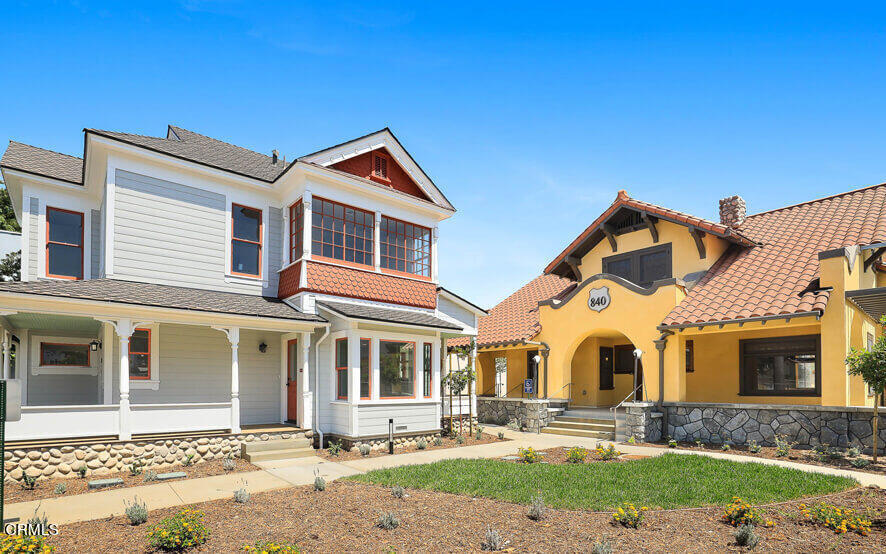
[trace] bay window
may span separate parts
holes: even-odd
[[[382,268],[427,277],[431,277],[431,229],[392,218],[383,216],[381,220],[380,231],[380,264]]]
[[[347,338],[340,338],[335,341],[335,358],[336,380],[336,395],[337,399],[344,400],[348,400],[348,342]]]
[[[415,342],[379,340],[380,396],[384,398],[411,398],[415,396]]]
[[[820,339],[818,335],[745,340],[740,341],[741,365],[741,394],[746,395],[795,396],[818,396],[821,392]]]
[[[231,270],[233,274],[251,277],[261,277],[262,249],[262,211],[237,204],[232,204]]]
[[[139,328],[134,331],[129,341],[129,367],[130,379],[145,380],[150,380],[151,376],[150,368],[151,364],[151,354],[150,350],[151,342],[151,331],[148,329],[143,329]]]
[[[48,277],[76,280],[83,279],[84,217],[83,213],[55,208],[46,207],[46,273]]]
[[[374,264],[373,252],[374,242],[374,213],[327,200],[315,197],[312,209],[312,255],[370,266]]]

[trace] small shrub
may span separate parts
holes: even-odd
[[[823,526],[832,530],[838,534],[842,534],[852,531],[860,535],[867,535],[871,529],[871,520],[865,518],[860,515],[854,510],[847,508],[843,508],[833,505],[821,503],[813,507],[808,507],[804,504],[800,504],[799,508],[801,515],[816,524]]]
[[[462,445],[465,443],[465,439],[463,435],[459,433],[460,434],[456,434],[455,441],[457,445]]]
[[[476,430],[478,433],[482,433],[484,428],[480,425],[478,425],[476,429]]]
[[[481,551],[501,551],[508,545],[510,541],[504,539],[500,533],[488,526],[485,534],[484,539],[481,543]]]
[[[392,486],[391,493],[394,498],[402,499],[406,496],[405,489],[401,486],[398,485],[393,487]]]
[[[732,502],[724,509],[723,520],[734,527],[745,525],[753,525],[762,524],[768,527],[774,526],[773,522],[769,520],[765,520],[758,510],[738,497],[733,497]]]
[[[47,554],[55,551],[55,547],[45,544],[45,538],[41,535],[30,535],[26,534],[18,535],[12,535],[0,534],[0,552],[14,554],[24,553],[35,554]]]
[[[605,448],[599,443],[596,449],[596,452],[600,459],[606,461],[618,458],[622,453],[615,449],[614,445],[610,443]]]
[[[723,451],[729,451],[731,450],[731,446],[728,442],[724,442],[723,444],[722,442],[721,449]]]
[[[619,507],[617,511],[613,513],[613,520],[622,526],[637,529],[641,524],[644,517],[644,513],[648,508],[645,506],[637,509],[633,503],[625,502]]]
[[[156,472],[152,470],[147,470],[143,475],[143,481],[146,482],[152,482],[157,480],[157,474]]]
[[[521,427],[519,422],[515,419],[511,419],[507,424],[506,426],[510,429],[515,431],[519,431]]]
[[[860,456],[861,454],[861,450],[860,448],[856,446],[851,446],[853,447],[848,448],[846,452],[846,456],[850,458],[854,458]]]
[[[210,535],[210,531],[205,525],[203,520],[204,514],[201,510],[185,509],[175,515],[165,518],[148,532],[148,537],[150,544],[153,548],[165,551],[180,551],[195,547],[205,543]]]
[[[67,487],[66,483],[57,483],[54,488],[54,493],[60,495],[64,495],[67,491]]]
[[[762,446],[761,446],[754,440],[753,439],[750,443],[748,448],[750,453],[760,453],[762,450]]]
[[[776,445],[776,450],[775,455],[778,457],[785,457],[789,456],[791,451],[793,447],[797,443],[791,443],[786,435],[778,435],[774,438]]]
[[[296,546],[288,544],[269,541],[260,541],[250,545],[246,545],[243,547],[243,551],[248,552],[266,554],[299,554],[300,550]]]
[[[416,446],[418,450],[422,450],[426,449],[428,445],[427,441],[423,438],[422,438],[417,441]]]
[[[678,445],[676,440],[672,438],[669,437],[667,443],[668,447],[671,448],[676,448],[677,446]]]
[[[632,445],[636,444],[636,439],[634,435],[631,435],[627,442]]]
[[[695,441],[696,445],[699,449],[704,449],[704,442],[700,439],[699,439]]]
[[[483,434],[480,428],[478,428],[475,433],[475,439],[478,440],[478,441],[483,439]]]
[[[575,464],[582,463],[585,461],[588,454],[588,450],[580,446],[576,446],[571,448],[567,451],[566,458],[566,462]]]
[[[540,521],[546,517],[547,512],[547,508],[541,495],[540,494],[532,497],[532,498],[527,511],[527,516],[534,521]]]
[[[37,485],[37,477],[24,473],[20,484],[23,489],[28,490],[34,490]]]
[[[342,440],[336,441],[330,441],[327,450],[329,454],[334,457],[339,456],[342,450]]]
[[[319,470],[315,468],[314,473],[315,477],[313,485],[315,491],[324,491],[326,488],[326,482],[324,478],[319,475]]]
[[[148,511],[145,503],[140,503],[136,496],[131,503],[124,501],[125,510],[125,514],[129,520],[131,525],[136,526],[145,523],[148,518]]]
[[[36,528],[37,527],[44,529],[48,528],[49,523],[48,518],[44,512],[42,515],[38,515],[38,511],[40,506],[38,503],[38,506],[35,510],[33,515],[27,520],[26,524],[30,527]]]
[[[539,462],[542,458],[542,454],[534,449],[531,446],[526,448],[520,448],[518,453],[523,463],[530,463],[528,464]]]
[[[371,452],[371,447],[367,444],[364,443],[359,445],[358,449],[361,455],[365,457],[366,456],[368,456]]]
[[[591,554],[613,554],[613,548],[611,542],[604,537],[599,541],[595,541],[592,546]]]
[[[871,464],[870,460],[863,458],[854,458],[850,460],[850,464],[854,467],[859,468],[865,468]]]
[[[77,471],[78,474],[80,478],[85,478],[88,470],[85,464],[81,465]]]
[[[187,467],[193,465],[195,456],[195,454],[188,454],[184,460],[183,461],[183,465]]]
[[[391,530],[399,526],[399,521],[396,515],[392,512],[382,512],[379,517],[377,521],[376,526],[382,529],[387,530]]]
[[[433,442],[434,446],[438,446],[438,447],[443,445],[443,441],[442,437],[438,436],[436,436],[433,440]]]
[[[224,471],[232,471],[236,469],[236,462],[234,458],[229,456],[223,459],[222,465]]]
[[[505,434],[501,431],[499,431],[497,435],[498,439],[500,440],[504,440],[505,438]]]
[[[734,534],[735,539],[738,546],[748,547],[749,549],[753,549],[758,545],[760,538],[755,532],[755,526],[752,524],[742,524],[737,529]]]
[[[128,466],[130,473],[130,475],[134,476],[138,475],[142,473],[143,469],[144,462],[139,460],[135,460]]]
[[[233,496],[235,503],[244,504],[250,502],[251,494],[245,486],[234,491]]]

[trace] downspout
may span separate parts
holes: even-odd
[[[314,365],[315,369],[314,374],[314,397],[313,408],[314,416],[312,422],[313,431],[317,433],[319,438],[318,448],[323,449],[323,433],[320,427],[319,420],[319,352],[320,345],[329,335],[331,326],[327,325],[325,328],[324,333],[315,344],[315,348]]]
[[[543,347],[541,354],[544,361],[543,367],[544,381],[544,398],[547,399],[548,395],[548,359],[550,348],[548,344],[542,341],[537,342],[535,341],[525,341],[524,340],[525,344],[529,344]],[[536,396],[538,395],[538,391],[536,391]]]

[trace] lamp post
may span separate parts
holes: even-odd
[[[643,352],[641,349],[637,348],[633,351],[634,361],[634,385],[635,401],[636,399],[636,393],[637,389],[640,385],[638,381],[639,379],[638,372],[638,368]]]

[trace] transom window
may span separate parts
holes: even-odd
[[[603,258],[603,272],[615,275],[623,278],[642,287],[650,287],[655,280],[672,278],[672,268],[671,243],[663,245],[652,247]]]
[[[84,217],[83,213],[55,208],[47,207],[46,212],[47,231],[46,238],[47,258],[46,273],[48,277],[78,280],[83,278],[83,251]]]
[[[151,330],[140,328],[135,330],[130,338],[129,345],[129,369],[130,379],[149,380],[151,377],[150,367],[151,357],[150,349],[151,339]]]
[[[324,199],[314,198],[312,213],[312,254],[319,256],[366,265],[373,265],[374,221],[374,213]]]
[[[303,251],[304,208],[303,202],[300,200],[290,207],[290,262],[293,262],[301,258]]]
[[[233,223],[231,249],[231,268],[233,274],[255,277],[261,277],[262,241],[262,211],[233,203],[232,208],[232,217]]]
[[[385,398],[410,398],[415,396],[415,342],[379,340],[380,386],[380,397]]]
[[[40,342],[40,366],[86,367],[90,367],[90,348],[88,344],[76,344],[62,343]]]
[[[803,336],[745,340],[740,341],[741,359],[741,393],[747,395],[808,396],[820,396],[820,337],[816,335]]]
[[[347,338],[340,338],[335,341],[335,357],[336,379],[336,395],[338,399],[348,399],[348,342]]]
[[[425,277],[431,277],[431,229],[384,216],[381,221],[380,232],[380,264],[382,268],[413,274]]]

